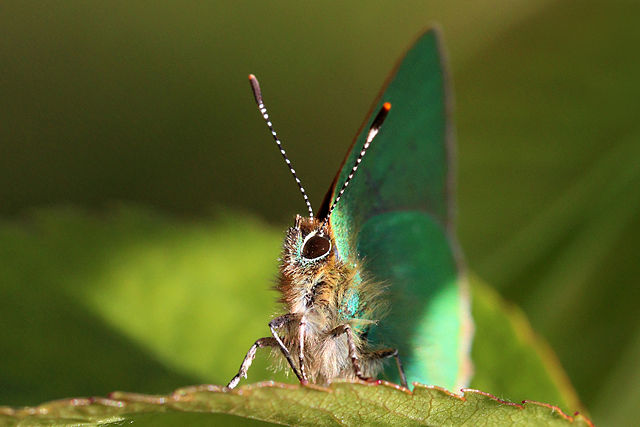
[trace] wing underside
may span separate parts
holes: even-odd
[[[369,333],[370,341],[378,346],[398,348],[407,372],[408,381],[436,385],[455,390],[468,384],[471,370],[468,358],[472,332],[469,310],[468,292],[454,234],[453,213],[453,138],[450,121],[450,107],[447,78],[437,30],[429,30],[420,37],[394,71],[381,95],[372,108],[372,112],[379,110],[384,102],[391,102],[392,108],[381,130],[356,174],[330,218],[339,255],[344,261],[362,260],[366,275],[386,284],[391,312]],[[344,182],[366,136],[364,130],[368,129],[373,119],[371,115],[364,124],[328,194],[318,216],[322,217],[336,196],[336,189]],[[398,375],[390,365],[386,372],[389,379],[397,380]]]

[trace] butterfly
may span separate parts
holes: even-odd
[[[456,240],[453,219],[453,133],[450,117],[451,103],[439,31],[433,28],[420,36],[396,67],[353,143],[315,216],[307,195],[275,131],[265,106],[258,80],[251,74],[249,78],[258,107],[302,194],[308,210],[308,216],[297,215],[284,240],[277,286],[286,313],[269,321],[271,336],[258,339],[250,348],[228,388],[234,388],[247,373],[258,349],[270,348],[282,356],[301,383],[327,383],[335,379],[370,380],[382,375],[407,387],[407,380],[454,389],[468,385],[472,370],[469,356],[473,327],[470,315],[468,288]],[[395,364],[385,363],[386,359],[395,359]]]

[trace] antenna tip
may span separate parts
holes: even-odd
[[[248,80],[255,80],[256,78],[254,74],[249,74],[248,78],[250,79]]]
[[[387,102],[386,101],[383,105],[383,108],[387,111],[389,111],[391,108],[391,103]]]

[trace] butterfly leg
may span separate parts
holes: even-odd
[[[401,385],[406,388],[408,388],[407,383],[406,375],[402,364],[398,354],[398,349],[389,348],[387,349],[378,350],[367,354],[370,359],[385,359],[393,357],[395,358],[399,373],[401,381]]]
[[[257,340],[249,350],[246,355],[237,374],[234,376],[227,386],[230,389],[235,388],[242,377],[247,378],[247,372],[253,361],[255,357],[258,348],[269,347],[279,348],[278,342],[272,337],[265,337]]]
[[[301,382],[303,383],[307,383],[307,378],[304,365],[304,345],[306,326],[306,322],[304,316],[300,320],[298,331],[299,345],[299,365],[301,377],[302,377]]]
[[[299,316],[290,313],[275,318],[269,322],[269,326],[274,339],[275,339],[280,349],[294,373],[297,377],[299,381],[306,382],[306,378],[301,375],[298,370],[294,363],[290,353],[286,346],[284,344],[276,331],[278,329],[290,323],[299,319]],[[302,353],[302,347],[299,352]],[[302,357],[301,360],[302,363]]]
[[[351,359],[352,364],[355,375],[360,379],[366,381],[371,379],[363,375],[358,357],[358,353],[354,342],[352,334],[353,334],[351,327],[347,324],[343,324],[333,329],[330,333],[331,336],[337,337],[343,334],[347,335],[346,336],[349,349],[349,356]]]

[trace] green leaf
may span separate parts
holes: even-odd
[[[0,329],[0,354],[2,358],[0,397],[3,404],[22,405],[65,396],[84,395],[106,395],[110,390],[120,389],[161,394],[188,383],[207,382],[226,383],[235,372],[249,345],[257,338],[268,333],[267,323],[277,308],[267,285],[274,273],[281,232],[241,214],[220,213],[215,221],[194,223],[179,221],[138,209],[120,209],[105,217],[93,217],[75,210],[56,210],[38,211],[27,224],[6,222],[0,226],[0,279],[0,307],[6,327]],[[536,338],[520,311],[506,305],[492,290],[472,277],[472,295],[476,332],[472,354],[475,361],[474,387],[510,400],[532,399],[547,402],[571,411],[581,407],[550,350]],[[267,370],[267,355],[259,353],[248,380],[285,378]],[[159,423],[158,415],[145,415],[141,418]],[[259,404],[250,398],[246,407]]]
[[[258,335],[269,333],[266,324],[275,309],[275,294],[268,289],[275,273],[281,233],[247,216],[219,214],[216,221],[195,223],[181,222],[141,209],[124,208],[101,217],[93,217],[77,209],[52,209],[35,212],[27,222],[0,222],[0,309],[3,326],[0,331],[0,403],[14,405],[37,404],[43,401],[77,395],[104,395],[115,389],[162,394],[186,384],[228,381],[238,367],[241,357]],[[252,379],[271,379],[275,376],[267,370],[268,360],[261,354],[252,373]]]
[[[472,290],[472,313],[476,327],[472,353],[475,369],[472,381],[472,387],[509,399],[518,401],[528,399],[551,403],[567,410],[584,410],[569,380],[553,352],[543,339],[535,334],[522,311],[513,305],[508,304],[491,288],[474,276],[471,278]]]
[[[337,382],[327,388],[280,384],[272,382],[241,387],[231,392],[216,386],[199,386],[180,389],[168,396],[149,396],[125,393],[114,393],[107,399],[80,399],[54,402],[35,408],[27,408],[15,411],[0,408],[0,420],[9,425],[21,422],[31,425],[46,422],[54,422],[58,425],[95,425],[139,420],[144,425],[144,418],[136,418],[136,414],[175,411],[203,413],[198,419],[211,421],[209,414],[224,413],[284,424],[307,425],[445,425],[502,426],[506,425],[585,426],[591,425],[589,420],[580,415],[573,417],[564,414],[559,408],[535,402],[525,402],[521,405],[502,401],[488,394],[470,389],[458,396],[436,387],[416,386],[413,393],[392,384],[371,384],[356,382]],[[172,421],[185,424],[177,415]]]

